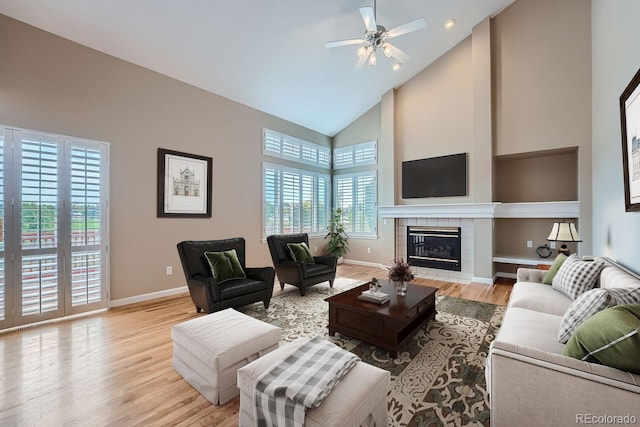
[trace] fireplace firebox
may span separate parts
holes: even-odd
[[[461,271],[461,227],[456,227],[407,226],[407,261],[410,265],[424,267],[454,271]]]

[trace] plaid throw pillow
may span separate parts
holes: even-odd
[[[598,278],[599,274],[604,267],[604,263],[600,261],[580,261],[575,253],[567,258],[558,271],[552,282],[552,288],[566,295],[574,300],[581,294],[594,287]]]
[[[582,294],[572,303],[563,317],[558,334],[558,341],[565,344],[570,338],[578,327],[586,320],[598,312],[610,307],[621,304],[631,304],[640,303],[640,288],[623,288],[603,289],[597,288],[588,291]]]

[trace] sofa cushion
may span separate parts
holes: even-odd
[[[577,298],[577,296],[594,287],[600,273],[604,266],[604,263],[600,261],[582,261],[578,259],[577,255],[571,254],[564,262],[553,279],[552,284],[553,289],[560,291],[569,297],[573,300]]]
[[[232,279],[244,279],[246,276],[238,259],[235,249],[229,251],[211,252],[205,252],[205,256],[210,266],[212,274],[220,284]]]
[[[635,287],[640,288],[640,279],[637,277],[605,261],[605,266],[600,275],[599,282],[599,287],[604,288],[628,288]]]
[[[509,307],[505,313],[501,327],[496,337],[496,341],[505,342],[513,345],[531,347],[550,353],[561,354],[565,346],[557,341],[557,333],[561,319],[561,316],[515,307]]]
[[[563,354],[581,360],[598,363],[636,374],[640,374],[640,330],[640,304],[631,304],[629,305],[620,305],[606,309],[594,315],[582,324],[568,342]]]
[[[513,286],[509,301],[509,307],[518,307],[560,316],[563,316],[573,301],[562,293],[555,290],[550,286],[541,283],[527,282],[518,282]]]
[[[610,307],[620,304],[629,304],[640,303],[640,288],[632,288],[628,289],[622,288],[605,289],[597,288],[586,292],[579,296],[570,306],[564,316],[561,322],[558,334],[558,341],[565,344],[573,334],[576,329],[586,320],[598,312]]]
[[[304,241],[300,243],[287,243],[287,246],[290,252],[293,261],[306,263],[307,264],[314,264],[314,259],[308,247]]]
[[[555,259],[553,265],[549,269],[546,274],[542,282],[547,285],[552,285],[552,281],[555,276],[563,263],[567,259],[567,255],[563,254],[564,253],[559,253]]]

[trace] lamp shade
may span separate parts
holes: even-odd
[[[580,242],[582,241],[573,222],[555,222],[549,235],[546,240],[552,241],[573,242]]]

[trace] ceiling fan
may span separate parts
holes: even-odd
[[[362,68],[367,61],[369,65],[377,65],[376,49],[380,48],[386,57],[394,58],[398,64],[402,64],[410,58],[405,52],[388,42],[389,39],[427,27],[425,18],[419,18],[412,21],[389,30],[382,26],[376,24],[376,0],[374,0],[374,7],[362,7],[359,9],[365,26],[365,32],[363,38],[334,41],[325,43],[325,47],[328,48],[351,45],[362,45],[357,50],[358,60],[354,68],[356,71]]]

